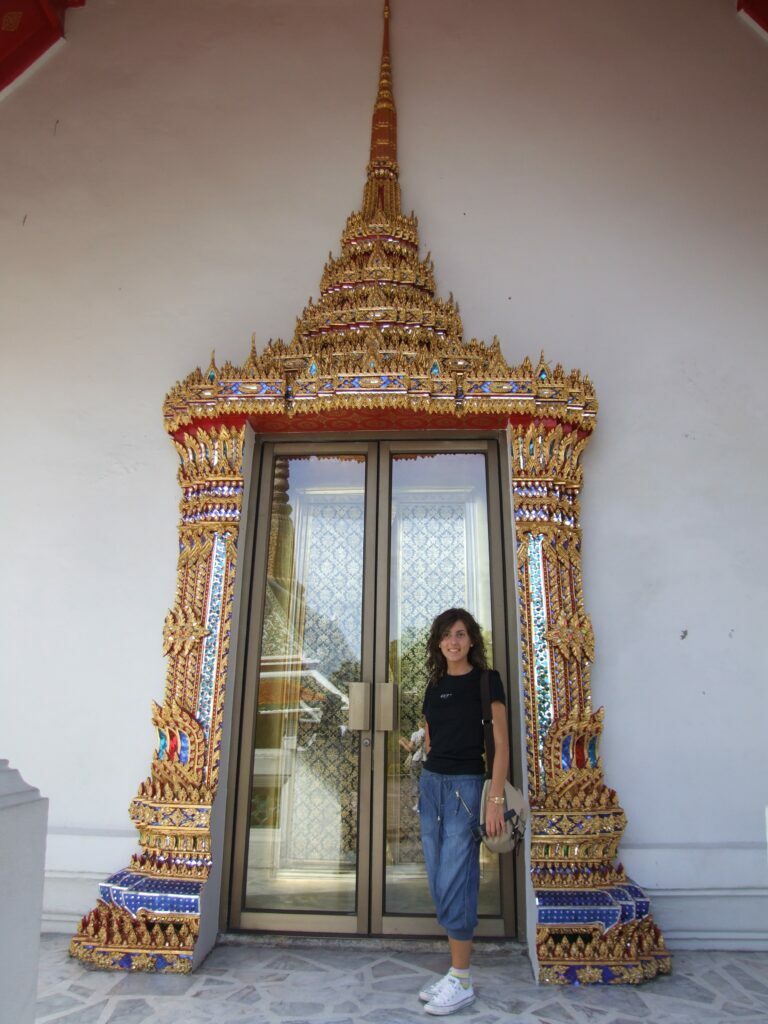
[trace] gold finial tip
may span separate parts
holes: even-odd
[[[385,19],[390,19],[390,9],[389,0],[385,0],[384,4],[384,8],[383,15]]]

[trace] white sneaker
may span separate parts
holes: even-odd
[[[471,983],[466,989],[459,979],[449,973],[443,980],[437,992],[425,1007],[426,1012],[433,1015],[447,1015],[453,1013],[475,1001],[475,995]]]
[[[449,976],[448,974],[447,974],[423,988],[419,993],[419,999],[423,1002],[430,1002],[438,992]]]

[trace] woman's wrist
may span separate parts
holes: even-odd
[[[505,795],[495,795],[491,794],[488,798],[489,802],[500,805],[505,803]]]

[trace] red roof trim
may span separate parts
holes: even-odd
[[[64,21],[66,8],[73,6],[83,6],[86,0],[0,0],[0,90],[6,87],[30,67],[55,43],[64,36]]]
[[[751,20],[768,36],[768,0],[737,0],[736,11]]]

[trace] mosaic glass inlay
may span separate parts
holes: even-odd
[[[226,545],[229,534],[217,534],[214,537],[211,559],[211,572],[207,605],[206,624],[207,634],[203,642],[202,665],[196,717],[201,724],[207,738],[209,732],[213,707],[213,699],[215,684],[215,672],[220,641],[220,629],[226,565]]]
[[[553,720],[551,666],[549,647],[546,639],[547,619],[546,598],[544,585],[543,534],[529,536],[528,549],[528,562],[530,578],[530,602],[531,630],[534,659],[534,672],[537,697],[536,705],[538,733],[538,756],[541,765],[544,738]]]

